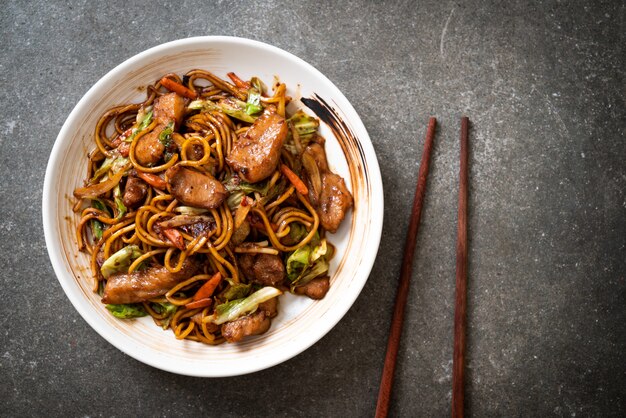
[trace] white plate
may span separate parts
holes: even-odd
[[[239,375],[267,368],[291,358],[312,345],[328,332],[345,314],[358,296],[370,273],[379,245],[383,219],[383,188],[377,160],[366,129],[350,103],[331,81],[306,62],[278,48],[252,40],[228,37],[196,37],[163,44],[136,55],[118,66],[96,83],[78,103],[64,124],[55,142],[46,171],[43,194],[43,222],[47,248],[57,277],[68,297],[80,314],[96,331],[117,348],[138,360],[155,367],[179,374],[210,377]],[[71,211],[71,198],[73,190],[81,185],[86,172],[87,154],[94,148],[93,133],[98,118],[107,109],[115,105],[142,101],[146,95],[139,89],[171,71],[181,75],[194,68],[206,69],[225,78],[228,71],[234,71],[244,80],[255,74],[269,85],[276,74],[287,86],[289,95],[295,98],[315,98],[317,104],[326,104],[325,122],[320,129],[327,142],[328,159],[332,169],[344,177],[355,198],[355,206],[336,234],[328,236],[337,249],[337,255],[331,264],[331,287],[325,298],[319,301],[288,295],[281,296],[278,315],[267,333],[246,339],[239,343],[208,346],[197,342],[176,340],[171,331],[163,331],[148,317],[135,320],[119,320],[110,315],[93,291],[88,256],[77,251],[75,233],[78,216]],[[308,113],[314,113],[297,100],[291,106],[303,107]]]

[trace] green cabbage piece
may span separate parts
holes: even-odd
[[[141,121],[137,121],[139,125],[138,129],[139,131],[145,129],[152,121],[153,114],[153,110],[151,108],[149,111],[145,112],[143,117]],[[138,116],[140,115],[138,112]]]
[[[245,182],[238,179],[238,177],[232,176],[222,183],[229,193],[227,200],[227,204],[231,210],[237,209],[243,197],[251,193],[257,192],[262,196],[267,195],[269,190],[269,181],[266,181],[254,184]]]
[[[287,259],[286,264],[287,278],[292,282],[296,281],[309,265],[309,260],[311,252],[311,248],[308,244],[304,246],[299,248],[289,255]]]
[[[259,304],[282,294],[282,291],[273,287],[264,287],[245,298],[233,300],[224,304],[216,305],[214,313],[207,318],[211,322],[218,325],[235,320],[249,313],[253,312],[257,309]]]
[[[227,278],[230,285],[225,291],[220,294],[221,298],[229,301],[244,298],[249,294],[251,288],[251,284],[236,283]]]
[[[298,278],[293,287],[301,286],[307,284],[312,280],[319,277],[327,274],[329,269],[329,264],[325,258],[322,258],[318,260]]]
[[[292,241],[295,243],[302,241],[307,234],[307,230],[306,229],[302,224],[295,222],[294,222],[289,225],[290,229],[289,231],[289,235]]]
[[[310,262],[314,262],[316,261],[327,254],[327,243],[325,239],[324,239],[315,247],[314,247],[311,253]]]
[[[314,117],[310,116],[303,111],[299,109],[289,120],[294,127],[297,131],[301,139],[310,139],[314,133],[318,130],[320,123],[318,119]]]
[[[113,194],[115,203],[118,210],[118,215],[117,213],[116,219],[120,219],[124,216],[127,211],[127,209],[123,202],[121,195],[121,191],[119,185],[119,183],[114,189]]]
[[[142,304],[107,304],[106,307],[111,313],[114,316],[121,319],[126,319],[146,316],[147,314]]]
[[[128,159],[120,156],[112,156],[105,159],[101,165],[95,172],[92,177],[89,181],[89,184],[94,184],[110,171],[114,174],[120,170],[125,168],[129,161]]]
[[[325,239],[320,241],[316,236],[311,244],[303,246],[290,254],[286,261],[287,278],[291,281],[292,285],[302,285],[307,283],[311,280],[327,273],[329,268],[329,264],[326,256],[328,253],[328,246]]]
[[[89,184],[93,184],[97,181],[109,171],[114,161],[114,160],[119,157],[107,157],[103,162],[99,168],[95,171],[92,177],[89,181]]]
[[[245,111],[248,115],[253,115],[262,111],[263,109],[260,100],[261,96],[259,92],[256,88],[252,88],[248,90],[248,99],[246,104]]]
[[[246,195],[254,192],[258,192],[262,195],[264,195],[268,192],[269,186],[269,181],[262,182],[256,183],[248,183],[240,180],[235,176],[230,176],[223,184],[224,186],[229,193],[240,191],[244,192]]]
[[[131,143],[133,140],[139,132],[145,129],[149,126],[152,121],[153,113],[152,109],[146,112],[146,110],[142,108],[137,115],[136,122],[138,126],[137,128],[133,129],[132,134],[127,138],[123,141]]]
[[[133,260],[139,257],[143,254],[137,245],[130,245],[123,248],[112,255],[102,264],[101,271],[102,276],[106,278],[110,277],[113,274],[119,272],[127,272],[130,265],[132,264]]]
[[[230,116],[248,123],[254,123],[258,117],[246,113],[246,103],[240,100],[228,99],[223,99],[216,103],[210,100],[203,100],[199,99],[194,101],[189,104],[188,108],[192,110],[211,111],[220,111]]]
[[[166,315],[164,319],[158,321],[159,324],[164,330],[168,328],[173,316],[177,310],[177,306],[172,304],[168,302],[160,302],[158,303],[152,303],[152,307],[157,313]]]
[[[101,239],[104,229],[104,224],[96,219],[93,219],[91,222],[92,235],[97,239]],[[92,207],[103,211],[107,214],[109,214],[107,207],[101,201],[97,199],[92,199]]]

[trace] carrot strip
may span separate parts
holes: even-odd
[[[250,89],[250,85],[248,82],[241,80],[234,72],[230,72],[226,74],[233,82],[238,88],[246,90]]]
[[[308,195],[308,188],[300,178],[288,167],[284,164],[281,164],[280,170],[287,178],[291,182],[295,188],[300,194],[304,196]]]
[[[174,246],[182,251],[185,250],[184,239],[182,235],[177,229],[173,228],[166,228],[168,229],[163,229],[163,233],[167,238]]]
[[[206,282],[200,288],[193,297],[193,301],[197,301],[205,299],[211,297],[219,284],[222,278],[221,272],[217,272]]]
[[[194,91],[164,76],[160,81],[161,85],[167,89],[176,93],[182,96],[192,99],[196,99],[198,94]]]
[[[197,301],[194,301],[186,304],[185,307],[188,309],[204,308],[212,305],[212,299],[208,298],[204,298]]]
[[[154,174],[144,172],[140,171],[137,171],[137,176],[153,187],[160,190],[166,190],[167,183],[160,177]]]

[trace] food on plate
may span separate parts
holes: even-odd
[[[174,331],[175,337],[213,344],[234,342],[266,332],[280,309],[279,296],[286,292],[321,300],[330,289],[329,262],[335,253],[328,234],[335,233],[354,203],[345,181],[328,166],[323,138],[318,134],[319,120],[300,110],[289,113],[285,84],[275,81],[271,92],[257,76],[245,81],[232,72],[228,82],[205,70],[192,70],[182,77],[169,73],[148,88],[144,103],[118,105],[101,115],[94,132],[95,149],[88,158],[88,174],[83,186],[74,190],[76,212],[81,214],[77,229],[78,248],[90,254],[94,287],[113,316],[124,319],[150,315],[159,326]]]

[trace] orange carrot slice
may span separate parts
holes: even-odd
[[[287,178],[292,184],[299,193],[304,196],[308,195],[308,188],[300,178],[290,169],[285,164],[281,164],[280,170]]]
[[[154,174],[142,172],[137,169],[137,176],[153,187],[160,190],[166,190],[167,183],[160,177]]]
[[[163,229],[163,233],[166,237],[174,246],[182,251],[186,249],[185,248],[184,239],[182,235],[177,229],[173,228],[166,228],[168,229]]]
[[[250,89],[250,85],[248,82],[241,80],[234,72],[230,72],[226,74],[228,75],[228,76],[238,88],[245,90],[246,90]]]
[[[205,299],[211,297],[219,284],[222,278],[221,273],[217,272],[206,282],[200,288],[193,297],[193,301],[197,301]]]
[[[202,308],[209,306],[212,304],[212,299],[208,298],[204,298],[197,301],[194,301],[186,304],[185,306],[187,309],[191,309]]]
[[[194,91],[164,76],[160,81],[161,85],[167,89],[176,93],[184,97],[190,98],[192,100],[197,98],[197,93]]]

